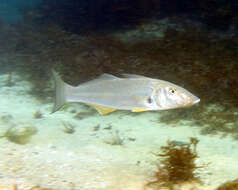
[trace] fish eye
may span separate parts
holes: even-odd
[[[175,94],[176,90],[175,88],[170,88],[169,91],[169,93],[174,94]]]

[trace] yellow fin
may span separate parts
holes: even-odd
[[[91,104],[87,104],[90,106],[96,109],[101,115],[105,115],[110,113],[116,111],[116,110],[117,109],[108,107],[100,106]]]
[[[148,111],[148,108],[137,108],[133,110],[131,111],[133,112],[139,112]]]

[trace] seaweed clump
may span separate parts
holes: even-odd
[[[191,138],[190,143],[182,145],[177,144],[172,141],[168,141],[166,146],[162,146],[161,149],[162,153],[160,154],[155,154],[156,156],[163,157],[163,159],[161,162],[162,166],[158,166],[158,170],[155,175],[156,179],[155,181],[152,181],[146,184],[146,186],[167,187],[168,187],[172,188],[174,184],[179,184],[185,182],[200,182],[196,175],[194,173],[197,168],[201,168],[198,166],[196,166],[195,161],[198,156],[196,148],[199,141],[195,138]]]
[[[236,180],[226,182],[217,187],[216,190],[238,190],[238,179],[234,179]]]

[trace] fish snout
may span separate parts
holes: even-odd
[[[200,99],[198,97],[194,96],[193,96],[190,101],[190,105],[193,105],[200,102]]]
[[[191,96],[187,96],[184,100],[184,107],[191,106],[199,102],[201,100],[199,98],[193,95]]]
[[[193,102],[193,104],[195,104],[200,102],[200,99],[197,97],[196,96]]]

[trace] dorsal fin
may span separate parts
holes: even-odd
[[[89,81],[83,82],[85,83],[80,84],[81,86],[84,85],[88,85],[92,83],[92,84],[99,81],[106,80],[112,80],[119,79],[119,78],[115,76],[110,74],[105,73],[99,76],[99,77]]]
[[[103,74],[94,80],[102,79],[100,80],[108,80],[119,79],[119,78],[115,76],[110,74],[105,73]]]
[[[126,78],[148,78],[150,77],[146,77],[141,75],[133,74],[129,74],[125,73],[121,75]]]

